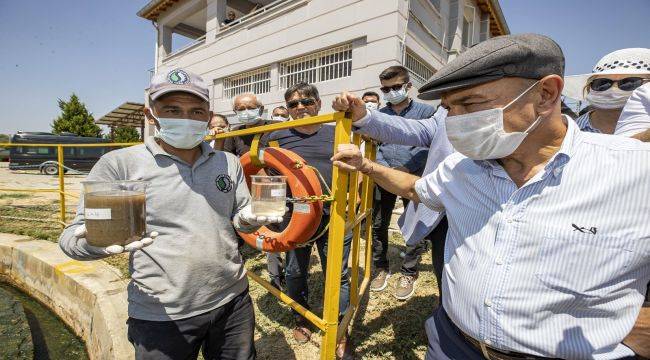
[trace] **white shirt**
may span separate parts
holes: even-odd
[[[442,286],[444,308],[453,322],[467,334],[495,348],[542,356],[575,359],[612,359],[634,354],[621,341],[630,332],[643,303],[650,272],[650,145],[627,138],[581,132],[572,120],[565,118],[569,128],[559,151],[542,170],[519,189],[496,161],[475,161],[456,153],[445,159],[435,171],[416,182],[416,190],[422,203],[437,211],[446,210],[449,226],[444,257],[445,263]]]
[[[442,160],[455,151],[449,142],[446,134],[445,123],[447,112],[444,108],[440,107],[432,117],[427,119],[415,120],[389,115],[375,110],[369,111],[365,117],[354,123],[355,131],[386,143],[424,147],[428,147],[429,151],[423,174],[433,173]],[[444,212],[436,212],[425,206],[419,205],[413,202],[409,202],[408,206],[398,221],[402,234],[408,245],[414,245],[421,241],[438,225],[444,216]]]
[[[619,118],[614,134],[616,135],[629,136],[627,137],[633,136],[650,128],[650,82],[644,85],[634,90],[634,91],[628,100]]]

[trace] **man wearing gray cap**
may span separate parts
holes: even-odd
[[[439,71],[420,90],[420,99],[442,99],[442,106],[449,111],[445,123],[448,138],[456,150],[433,171],[421,178],[382,166],[363,158],[355,145],[341,145],[333,159],[339,168],[366,173],[385,189],[447,214],[449,223],[442,287],[443,304],[427,322],[428,359],[530,359],[534,358],[599,359],[634,358],[634,351],[623,342],[639,316],[647,320],[648,312],[640,312],[650,274],[650,223],[647,219],[650,201],[650,146],[631,139],[580,132],[574,121],[561,115],[560,98],[563,85],[564,59],[560,46],[545,36],[530,34],[497,37],[475,45]],[[334,109],[350,111],[358,131],[371,136],[381,131],[396,142],[426,145],[439,129],[434,118],[416,122],[367,110],[361,100],[345,92],[334,101]]]
[[[203,141],[211,115],[207,86],[200,77],[182,69],[153,75],[149,91],[149,108],[144,109],[145,115],[155,123],[156,135],[144,144],[110,152],[101,158],[86,179],[90,181],[140,180],[149,182],[146,192],[146,227],[153,235],[123,247],[118,245],[102,248],[89,245],[86,240],[84,208],[81,201],[74,221],[63,232],[59,241],[61,249],[70,257],[80,260],[94,260],[126,251],[131,251],[129,268],[132,280],[128,287],[128,337],[135,347],[135,359],[195,359],[201,347],[205,359],[252,359],[256,356],[253,341],[255,319],[245,271],[238,247],[235,230],[251,232],[265,224],[282,221],[282,217],[257,217],[251,213],[250,196],[239,161],[234,155],[215,150]]]

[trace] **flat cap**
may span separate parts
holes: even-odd
[[[516,35],[507,35],[495,37],[479,43],[465,51],[434,74],[425,85],[420,88],[418,98],[425,100],[439,99],[444,92],[473,86],[506,77],[517,77],[533,79],[539,79],[552,74],[563,76],[565,63],[563,52],[557,43],[548,37],[537,34],[520,34]]]

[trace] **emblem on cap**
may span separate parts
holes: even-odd
[[[184,84],[188,82],[189,80],[189,75],[184,71],[180,69],[175,69],[177,70],[173,70],[168,74],[167,79],[170,83],[175,84]]]

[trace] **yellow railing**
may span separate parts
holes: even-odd
[[[278,290],[267,281],[251,271],[247,272],[249,277],[323,331],[320,358],[329,360],[335,359],[336,346],[338,342],[346,333],[350,324],[357,314],[360,302],[367,290],[370,280],[372,255],[371,236],[371,218],[374,183],[369,177],[358,173],[346,173],[334,167],[332,175],[331,194],[333,198],[329,223],[329,230],[323,312],[322,317],[302,306],[286,294]],[[206,140],[222,139],[239,136],[256,134],[251,155],[254,161],[261,161],[257,155],[259,135],[273,131],[317,124],[335,123],[334,152],[339,144],[354,143],[360,146],[361,136],[351,133],[352,121],[341,112],[250,128],[206,137]],[[57,146],[59,173],[59,189],[0,189],[0,191],[58,192],[61,200],[61,223],[65,225],[65,195],[71,195],[65,192],[63,177],[63,147],[124,146],[134,145],[134,143],[94,144],[10,144],[0,144],[0,147],[19,146]],[[340,281],[343,258],[344,237],[348,231],[352,232],[351,256],[350,303],[346,312],[339,322]],[[360,275],[361,225],[365,225],[365,255],[363,261],[364,273]],[[375,160],[376,145],[371,142],[365,142],[365,157]],[[363,177],[359,194],[359,176]],[[360,196],[361,202],[357,208],[357,200]]]
[[[323,331],[320,359],[335,359],[336,346],[338,342],[346,333],[350,324],[357,314],[360,302],[367,290],[370,280],[372,255],[371,236],[371,218],[374,183],[369,177],[358,173],[346,173],[334,167],[332,175],[331,194],[333,198],[330,216],[323,312],[322,317],[303,307],[286,294],[276,289],[267,281],[248,270],[249,277]],[[257,153],[259,136],[260,134],[278,130],[325,123],[335,123],[334,152],[339,144],[353,143],[360,145],[361,137],[351,132],[352,122],[341,112],[306,118],[234,131],[205,138],[209,140],[256,134],[251,149],[252,161],[260,161]],[[344,317],[339,321],[340,280],[343,257],[344,236],[348,231],[352,231],[350,293],[350,303]],[[365,252],[363,262],[364,271],[362,276],[359,272],[361,248],[361,225],[365,225]],[[371,142],[365,142],[365,157],[375,160],[376,146]],[[360,194],[358,176],[363,176]],[[361,201],[357,211],[357,199],[360,195]]]
[[[0,148],[21,147],[55,147],[57,151],[58,179],[58,189],[37,188],[33,189],[29,188],[0,188],[0,191],[21,192],[35,193],[40,192],[55,192],[59,193],[60,207],[58,223],[62,226],[66,226],[66,196],[77,197],[73,194],[65,192],[64,171],[64,155],[63,148],[70,147],[122,147],[135,145],[140,143],[103,143],[81,144],[63,144],[41,143],[0,143]],[[25,220],[43,221],[43,219],[35,219],[25,218]]]

